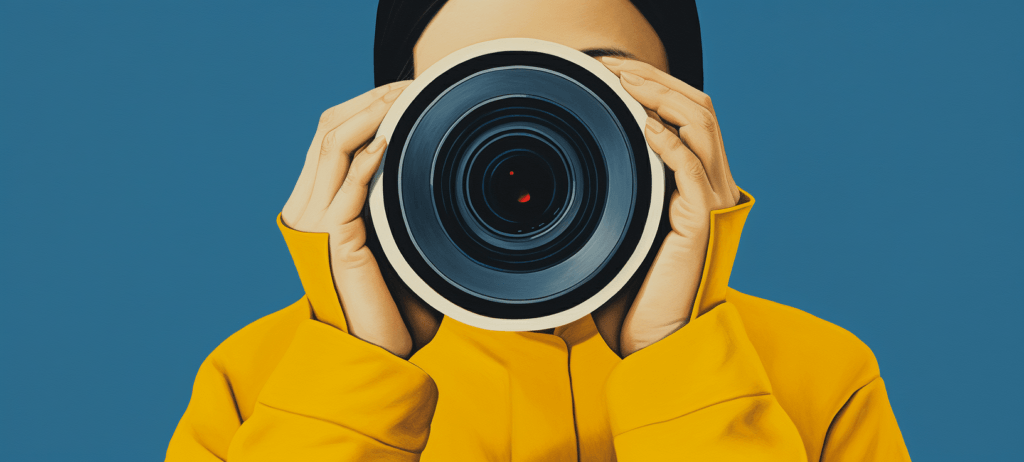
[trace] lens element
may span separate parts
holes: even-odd
[[[583,247],[594,231],[603,206],[608,180],[604,162],[594,136],[578,116],[555,102],[539,97],[501,96],[482,103],[466,112],[448,132],[435,155],[432,201],[446,233],[462,254],[484,267],[505,272],[530,272],[552,267],[564,261]]]
[[[624,283],[623,268],[635,269],[649,250],[661,214],[660,202],[664,194],[663,181],[653,184],[652,173],[660,173],[638,122],[643,108],[627,106],[629,95],[596,73],[607,71],[579,53],[579,64],[552,54],[528,51],[485,53],[458,63],[433,76],[404,104],[402,116],[381,126],[392,134],[378,181],[371,187],[372,221],[388,257],[413,290],[448,315],[465,313],[473,319],[507,320],[509,325],[521,325],[517,320],[554,319],[571,309],[606,299]]]
[[[468,192],[474,213],[492,232],[509,236],[531,235],[544,230],[553,222],[559,212],[564,209],[568,190],[568,173],[565,164],[551,146],[530,136],[504,136],[487,147],[498,153],[483,152],[474,165],[482,165],[487,158],[492,158],[480,172],[471,171]]]

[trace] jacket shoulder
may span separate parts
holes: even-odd
[[[847,330],[816,317],[805,311],[729,289],[726,300],[736,306],[745,331],[758,353],[772,387],[772,394],[797,426],[806,444],[820,448],[831,422],[857,390],[879,377],[879,365],[870,349],[858,338]]]
[[[787,367],[785,372],[795,375],[812,374],[818,376],[836,374],[844,375],[853,380],[858,377],[868,381],[879,375],[877,362],[871,349],[855,335],[843,328],[799,309],[746,294],[730,289],[726,300],[736,306],[749,336],[766,367]]]
[[[310,305],[304,297],[294,303],[280,310],[262,317],[244,327],[227,338],[212,352],[206,360],[224,375],[230,385],[239,412],[243,419],[247,419],[255,405],[259,392],[289,346],[299,325],[302,321],[310,319]]]
[[[821,442],[835,416],[857,391],[879,377],[879,368],[874,355],[868,346],[853,334],[843,328],[801,310],[729,289],[727,301],[737,307],[748,336],[759,356],[771,383],[773,394],[797,426],[806,442]]]

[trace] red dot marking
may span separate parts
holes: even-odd
[[[530,199],[530,194],[528,193],[524,193],[519,196],[518,201],[518,202],[523,203],[527,203]]]
[[[514,171],[509,171],[509,175],[511,176],[514,175]]]

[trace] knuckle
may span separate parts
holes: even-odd
[[[685,168],[688,175],[692,178],[696,179],[700,179],[704,175],[704,171],[703,167],[699,161],[695,158],[691,158],[687,163]]]
[[[373,123],[374,120],[382,118],[387,106],[381,99],[377,99],[362,110],[354,114],[345,121],[343,125],[354,128],[361,127]]]
[[[660,142],[666,150],[671,151],[675,151],[679,150],[683,147],[683,143],[681,139],[670,132],[666,130],[660,134]]]
[[[710,111],[706,109],[701,109],[701,122],[702,126],[706,131],[711,132],[716,131],[717,125],[717,121],[714,115]]]
[[[683,111],[675,104],[661,104],[658,108],[658,113],[663,119],[672,123],[678,123],[685,122],[686,118]]]
[[[679,136],[674,135],[666,131],[665,137],[668,138],[668,144],[667,148],[672,151],[680,151],[684,148],[682,139],[679,139]]]
[[[350,173],[348,177],[344,179],[342,183],[339,188],[338,197],[342,198],[349,197],[352,193],[357,192],[352,189],[354,185],[351,183],[355,183],[354,182],[351,177],[351,168]]]
[[[356,183],[358,185],[369,169],[369,164],[367,160],[367,156],[365,154],[361,154],[354,159],[353,160],[346,178],[344,182],[346,184]]]
[[[324,137],[321,146],[321,156],[328,155],[336,150],[336,146],[338,146],[339,141],[339,137],[338,130],[334,129],[327,133]]]
[[[702,96],[699,99],[698,103],[705,108],[709,110],[713,108],[712,100],[710,96],[704,93],[701,93]]]
[[[328,124],[333,118],[335,111],[335,107],[331,107],[323,111],[320,116],[318,124],[322,127]]]
[[[660,95],[669,95],[673,91],[668,87],[659,83],[650,80],[646,81],[649,82],[648,86],[651,87],[654,93]]]

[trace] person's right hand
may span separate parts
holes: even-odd
[[[367,195],[368,184],[380,164],[387,141],[382,138],[372,139],[389,108],[410,81],[402,81],[379,87],[323,112],[298,181],[282,212],[282,221],[297,231],[329,233],[330,259],[333,279],[351,335],[381,347],[402,358],[408,358],[412,351],[412,340],[374,257],[366,245],[367,231],[361,214]]]

